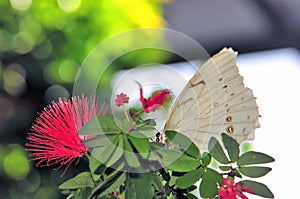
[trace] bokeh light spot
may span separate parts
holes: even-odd
[[[13,63],[9,65],[5,68],[8,69],[10,69],[15,71],[19,73],[25,78],[26,76],[26,72],[23,66],[17,63]]]
[[[33,168],[23,180],[19,180],[17,183],[19,189],[26,193],[32,193],[38,189],[41,183],[41,178],[39,173],[34,169]]]
[[[35,45],[41,43],[44,39],[45,38],[44,31],[42,28],[41,24],[31,15],[28,15],[21,20],[23,21],[20,21],[20,29],[23,34],[25,33],[25,40],[27,40],[30,44]]]
[[[43,73],[45,80],[51,84],[55,84],[56,83],[61,82],[58,72],[59,64],[60,62],[57,61],[53,61],[51,62],[44,68]]]
[[[4,88],[6,92],[14,96],[18,96],[22,94],[26,89],[27,87],[25,79],[26,73],[25,75],[25,70],[20,65],[16,64],[12,64],[11,66],[6,68],[3,72],[3,76]]]
[[[81,0],[57,0],[58,6],[59,4],[60,9],[66,12],[72,12],[76,11],[79,7],[81,3]]]
[[[40,59],[44,59],[49,57],[52,51],[52,45],[50,41],[49,40],[45,40],[42,44],[36,47],[32,52],[32,54],[35,58]]]
[[[45,102],[49,104],[53,101],[57,101],[58,98],[62,97],[69,98],[70,96],[70,94],[67,89],[60,85],[53,85],[49,87],[46,91],[44,95]]]
[[[12,46],[13,50],[20,54],[25,54],[31,51],[32,50],[35,43],[34,40],[31,35],[25,32],[21,32],[17,34],[13,37],[12,44]]]
[[[27,9],[31,6],[32,2],[32,0],[10,0],[10,3],[13,8],[17,10],[23,11]]]
[[[61,63],[58,69],[58,72],[61,80],[62,80],[69,83],[74,82],[75,77],[79,66],[77,63],[72,60],[65,60],[65,61]]]
[[[54,198],[58,198],[58,194],[57,194],[56,190],[53,189],[49,187],[44,187],[46,188],[40,188],[35,194],[33,198],[34,199],[39,199],[48,198],[46,199]]]
[[[0,48],[0,52],[4,52],[8,50],[9,50],[10,46],[10,40],[8,35],[3,32],[5,31],[0,30],[0,45],[1,43]]]
[[[27,156],[23,149],[18,145],[15,145],[11,147],[11,151],[5,156],[3,163],[4,170],[8,176],[14,179],[19,180],[25,178],[28,173],[30,169],[29,161],[27,158]]]

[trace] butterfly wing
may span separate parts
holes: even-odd
[[[255,128],[259,127],[258,119],[259,115],[255,98],[251,90],[245,87],[243,82],[243,78],[239,73],[236,63],[236,53],[230,48],[225,48],[204,63],[188,83],[176,100],[169,115],[166,123],[165,130],[174,130],[182,133],[190,138],[202,149],[207,149],[208,142],[211,136],[220,139],[222,132],[225,132],[235,138],[240,143],[245,140],[254,139],[254,132]]]

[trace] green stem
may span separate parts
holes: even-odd
[[[124,105],[125,104],[122,104],[122,108],[124,112],[125,116],[128,122],[129,120],[130,122],[130,119],[126,109]]]
[[[85,155],[86,156],[88,160],[90,160],[90,156],[87,152]]]

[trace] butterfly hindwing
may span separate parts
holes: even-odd
[[[188,83],[176,100],[173,106],[170,114],[167,120],[165,130],[174,130],[182,133],[189,137],[202,149],[206,149],[210,137],[213,136],[220,138],[223,131],[234,137],[240,143],[245,140],[254,138],[254,130],[259,126],[258,121],[258,109],[255,98],[251,90],[245,87],[243,82],[243,78],[239,73],[236,63],[236,53],[231,49],[224,48],[224,49],[204,63]]]

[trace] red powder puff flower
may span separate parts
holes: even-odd
[[[126,94],[122,93],[121,93],[117,95],[115,101],[115,105],[119,107],[120,106],[124,104],[127,104],[129,102],[129,98]]]
[[[245,192],[251,193],[251,189],[248,187],[242,187],[241,184],[237,183],[234,183],[234,181],[226,178],[224,178],[223,181],[223,183],[218,192],[218,194],[221,198],[222,199],[249,199],[242,193]]]
[[[97,98],[89,99],[83,96],[81,97],[74,97],[70,100],[60,98],[58,102],[53,102],[52,105],[48,105],[36,120],[28,134],[29,143],[26,144],[26,150],[30,152],[31,159],[37,161],[36,166],[49,166],[59,164],[58,169],[66,164],[66,168],[63,174],[64,174],[71,164],[73,162],[77,159],[76,165],[82,156],[86,154],[88,149],[81,141],[90,137],[80,136],[79,137],[78,132],[81,128],[84,125],[94,117],[102,114],[105,115],[108,107],[102,106],[99,110]]]
[[[139,82],[136,81],[136,82],[139,86],[140,94],[140,100],[141,102],[143,107],[143,111],[148,113],[156,110],[164,104],[170,96],[170,91],[165,89],[166,90],[161,90],[156,92],[153,96],[148,99],[145,99],[143,95],[143,91],[142,86]]]

